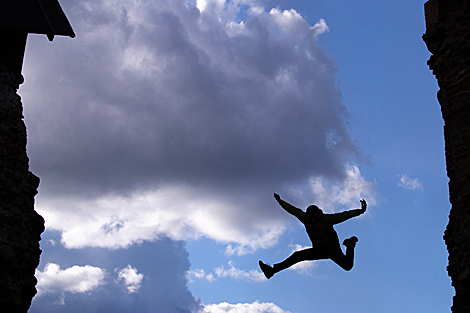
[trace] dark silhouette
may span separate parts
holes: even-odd
[[[361,204],[361,209],[357,209],[331,214],[324,214],[321,209],[314,205],[310,205],[305,212],[282,200],[278,194],[274,194],[274,197],[285,210],[299,219],[305,226],[308,235],[312,243],[312,248],[310,248],[295,252],[285,260],[272,266],[265,264],[260,259],[259,265],[267,279],[271,278],[274,274],[287,268],[299,262],[309,260],[330,259],[347,271],[351,270],[353,266],[354,254],[354,249],[357,242],[358,238],[354,236],[344,240],[342,244],[346,246],[346,255],[342,252],[337,234],[333,227],[334,224],[340,223],[364,213],[368,205],[364,199],[360,200]]]
[[[470,64],[469,60],[470,52],[470,37],[468,32],[470,17],[470,0],[431,0],[424,3],[426,26],[426,32],[422,37],[431,55],[427,63],[438,84],[437,98],[440,104],[444,125],[445,154],[449,190],[450,212],[447,226],[444,234],[444,238],[448,253],[448,261],[447,272],[451,279],[451,284],[455,289],[451,311],[455,313],[470,313],[470,209],[470,185],[468,181],[470,173],[470,126],[468,122],[470,118]],[[448,212],[449,208],[446,204],[442,209]]]

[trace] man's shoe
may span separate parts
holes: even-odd
[[[264,264],[260,259],[259,261],[259,265],[260,267],[267,279],[270,279],[274,274],[274,269],[270,266],[266,264]]]
[[[353,236],[349,238],[344,240],[343,243],[346,247],[350,247],[354,248],[357,242],[358,242],[358,238],[355,236]]]

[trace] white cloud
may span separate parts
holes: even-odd
[[[98,267],[94,267],[89,265],[81,266],[73,266],[64,270],[61,270],[59,264],[49,263],[45,266],[43,271],[37,270],[35,275],[38,281],[37,285],[38,295],[49,293],[58,293],[62,292],[81,293],[90,292],[99,286],[105,284],[106,271]]]
[[[137,268],[134,268],[129,265],[119,271],[118,270],[118,275],[117,282],[120,283],[124,284],[127,289],[129,293],[135,293],[140,289],[142,281],[144,277],[144,275],[138,272]]]
[[[86,201],[67,198],[55,199],[37,199],[37,211],[46,219],[46,228],[62,231],[62,243],[66,248],[101,247],[114,249],[127,247],[134,243],[144,240],[154,240],[164,236],[177,240],[197,239],[200,235],[222,243],[234,243],[236,246],[228,245],[226,253],[242,255],[259,249],[272,247],[285,229],[281,221],[270,221],[264,225],[256,223],[260,218],[255,215],[255,221],[247,222],[236,213],[242,211],[237,206],[223,203],[204,195],[204,190],[196,191],[189,189],[175,188],[164,188],[151,192],[125,197],[116,196],[90,200]],[[69,210],[57,210],[65,206]]]
[[[402,187],[409,190],[419,190],[423,191],[423,189],[422,182],[417,178],[411,178],[406,175],[399,176],[400,178],[398,184],[399,187]]]
[[[259,271],[253,269],[248,271],[236,268],[233,261],[229,261],[228,264],[229,268],[225,268],[223,265],[219,267],[214,268],[213,273],[206,274],[203,269],[198,269],[192,270],[187,272],[187,277],[190,282],[194,282],[194,279],[204,279],[210,282],[216,281],[215,277],[220,278],[233,278],[239,280],[245,280],[251,282],[261,282],[266,280],[264,274]]]
[[[221,277],[228,277],[237,279],[250,281],[257,282],[265,281],[265,277],[264,274],[259,271],[253,270],[248,271],[237,269],[234,264],[232,260],[228,262],[229,267],[227,270],[223,265],[214,269],[215,274],[220,278]]]
[[[310,182],[312,191],[316,197],[316,204],[321,208],[329,212],[333,211],[338,206],[349,209],[361,207],[359,200],[364,198],[370,207],[376,204],[377,193],[374,184],[365,180],[361,174],[359,168],[355,165],[349,165],[346,172],[346,176],[344,180],[340,182],[333,182],[320,176],[311,179]]]
[[[307,23],[299,13],[293,9],[280,11],[277,7],[270,10],[270,14],[273,18],[276,23],[286,32],[290,33],[301,28],[308,27]]]
[[[213,274],[212,273],[206,274],[204,270],[205,269],[194,269],[196,270],[192,270],[188,271],[186,275],[189,282],[194,282],[194,279],[199,279],[197,280],[204,279],[208,281],[211,282],[215,281],[215,278]]]
[[[203,313],[289,313],[288,311],[284,311],[273,303],[261,303],[257,301],[253,303],[245,303],[231,304],[224,302],[217,304],[213,304],[204,306]]]
[[[326,32],[329,32],[330,30],[326,23],[324,19],[320,19],[320,21],[315,24],[311,29],[313,32],[315,37]]]

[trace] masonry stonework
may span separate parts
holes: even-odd
[[[29,309],[32,299],[36,293],[36,286],[35,270],[38,265],[41,252],[39,245],[40,235],[44,230],[44,220],[34,209],[34,197],[37,193],[39,178],[29,171],[29,160],[26,153],[26,129],[23,119],[23,109],[20,97],[17,93],[17,89],[23,81],[21,74],[8,70],[0,62],[0,308],[0,312],[17,313],[25,313]]]
[[[449,255],[448,272],[455,290],[452,309],[454,313],[470,313],[470,2],[466,0],[431,0],[425,3],[426,29],[423,39],[432,55],[427,63],[436,77],[440,89],[437,94],[445,124],[444,129],[446,164],[449,181],[449,196],[451,207],[448,226],[445,231],[444,238]]]

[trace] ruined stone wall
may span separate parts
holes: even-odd
[[[452,309],[454,313],[470,313],[470,7],[470,2],[466,0],[430,0],[425,4],[426,30],[423,39],[432,55],[427,63],[436,77],[440,89],[437,94],[445,124],[444,128],[446,163],[449,180],[449,188],[451,208],[448,225],[445,232],[444,238],[449,254],[449,263],[447,269],[455,290]]]
[[[44,231],[44,220],[34,209],[34,197],[37,193],[39,178],[29,171],[29,162],[26,152],[26,129],[23,120],[23,110],[21,100],[17,93],[18,86],[24,81],[22,75],[8,70],[0,63],[0,312],[11,313],[27,312],[29,308],[33,297],[36,293],[35,285],[37,281],[34,275],[39,262],[41,251],[39,247],[40,234]]]

